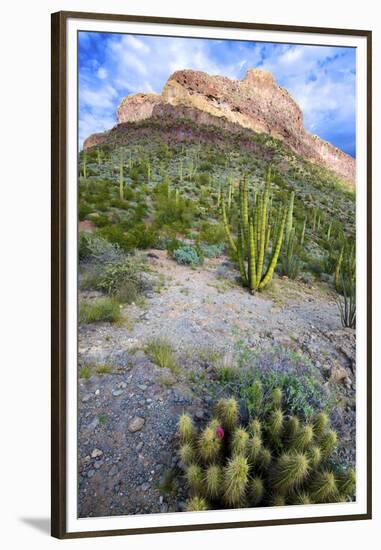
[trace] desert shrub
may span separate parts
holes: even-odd
[[[329,461],[338,444],[337,434],[329,427],[328,417],[323,413],[316,414],[310,422],[306,423],[296,416],[287,416],[282,407],[283,395],[280,388],[275,387],[269,396],[262,401],[256,417],[245,423],[240,418],[238,403],[234,398],[222,399],[217,402],[212,419],[206,427],[198,432],[191,417],[185,413],[180,416],[178,424],[178,436],[180,441],[179,454],[190,496],[186,510],[213,509],[341,502],[354,500],[356,485],[356,475],[353,469],[334,468]]]
[[[174,253],[176,250],[184,245],[183,241],[181,241],[175,238],[172,238],[172,239],[168,241],[166,245],[166,249],[168,253],[169,256],[173,258],[174,257]]]
[[[102,321],[117,322],[120,318],[120,305],[115,299],[105,298],[101,298],[95,300],[82,302],[80,305],[79,314],[80,322],[87,324]]]
[[[140,249],[154,248],[157,243],[157,235],[155,230],[142,224],[135,227],[130,231],[128,233],[128,238],[130,243],[131,249],[135,248]]]
[[[287,414],[296,414],[305,419],[309,419],[315,410],[329,410],[333,398],[324,384],[319,370],[312,365],[310,361],[300,354],[278,348],[257,354],[246,347],[239,347],[236,352],[235,356],[224,369],[220,367],[216,369],[216,380],[223,393],[228,393],[238,398],[249,417],[258,413],[256,382],[261,382],[261,392],[265,397],[271,394],[275,387],[279,387],[283,393],[283,406]]]
[[[314,278],[312,274],[307,272],[302,272],[300,275],[300,280],[306,284],[311,284],[314,280]]]
[[[162,338],[158,338],[150,341],[146,346],[145,351],[153,363],[162,368],[166,368],[170,370],[174,374],[178,373],[179,369],[176,360],[171,344]]]
[[[200,241],[204,242],[208,244],[223,244],[225,241],[225,231],[224,227],[222,223],[214,223],[204,222],[201,224],[199,236]]]
[[[82,202],[79,207],[78,212],[78,217],[80,221],[81,221],[85,220],[88,215],[93,211],[92,207]]]
[[[97,211],[96,213],[92,213],[87,216],[87,220],[88,219],[94,223],[98,228],[104,227],[109,224],[110,224],[110,220],[107,215],[101,214],[100,215]],[[106,206],[104,206],[103,210],[107,210],[109,208]],[[97,209],[103,209],[101,208],[97,207],[99,208]]]
[[[131,259],[127,259],[117,263],[107,265],[99,277],[97,284],[97,289],[105,291],[112,296],[116,296],[122,303],[131,303],[135,301],[147,287],[147,283],[143,280],[142,273],[143,269],[148,269],[142,264]]]
[[[121,256],[121,252],[119,247],[117,244],[113,244],[104,238],[98,235],[84,232],[79,233],[78,251],[79,259],[88,261],[95,260],[98,262],[112,262],[118,260]]]
[[[342,274],[340,278],[340,286],[342,290],[342,296],[338,296],[337,300],[337,304],[339,309],[342,326],[345,328],[356,328],[356,283],[355,278],[348,278],[348,276],[345,280]]]
[[[195,266],[202,265],[204,259],[201,250],[190,245],[184,245],[180,247],[175,249],[173,253],[173,257],[177,263],[184,265],[190,265]]]
[[[225,248],[224,244],[216,245],[210,245],[201,243],[199,247],[203,255],[208,258],[215,258],[219,256],[223,253]]]
[[[160,227],[164,225],[175,225],[179,230],[183,230],[191,226],[197,211],[195,203],[188,199],[184,199],[183,197],[179,196],[176,197],[175,193],[171,193],[169,196],[163,195],[158,195],[155,204],[154,220],[157,227]]]
[[[125,251],[130,251],[134,248],[131,247],[131,243],[127,233],[126,233],[121,225],[115,224],[109,224],[101,228],[96,231],[96,235],[97,235],[107,240],[121,249]]]

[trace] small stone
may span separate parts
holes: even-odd
[[[91,456],[92,458],[96,458],[102,456],[104,452],[99,449],[96,448],[92,451]]]
[[[128,426],[128,430],[133,433],[134,433],[141,430],[145,423],[145,419],[140,417],[136,416],[129,422]]]
[[[104,462],[101,460],[95,462],[94,467],[95,469],[99,469],[103,464]]]
[[[150,488],[150,484],[147,482],[145,483],[143,483],[140,488],[141,488],[142,491],[145,492]]]
[[[112,391],[112,395],[115,397],[117,397],[123,394],[123,389],[115,389]]]
[[[143,391],[145,391],[147,389],[147,385],[143,384],[140,384],[139,386],[138,384],[138,388]]]
[[[204,411],[201,409],[197,409],[199,410],[196,410],[195,414],[196,418],[201,420],[202,419],[204,418]]]
[[[159,498],[159,503],[162,504],[163,504],[163,497],[161,494]]]
[[[98,388],[95,392],[95,395],[99,395],[100,394],[100,390]]]
[[[117,388],[124,389],[128,388],[127,387],[127,383],[125,382],[120,382],[117,386]]]
[[[89,430],[93,430],[97,427],[99,423],[99,419],[98,417],[94,417],[94,419],[89,423],[88,428]]]
[[[136,447],[136,451],[139,452],[142,450],[143,446],[143,442],[139,442]]]
[[[82,397],[82,402],[84,403],[90,400],[92,396],[90,395],[92,394],[87,394]]]
[[[118,473],[118,469],[116,465],[113,465],[109,471],[109,476],[114,476]]]
[[[339,382],[345,383],[345,381],[348,377],[348,375],[346,369],[336,361],[334,361],[330,371],[330,376],[329,381],[332,383],[341,383]]]
[[[352,382],[350,378],[348,377],[347,376],[344,380],[344,383],[347,389],[350,389],[352,386]]]
[[[94,473],[95,475],[95,471],[96,470],[92,469],[88,471],[87,475],[89,478],[93,477]]]

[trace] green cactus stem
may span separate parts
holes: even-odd
[[[232,398],[228,399],[221,399],[217,404],[216,410],[217,416],[223,428],[229,431],[233,431],[237,425],[238,419],[238,405],[236,400]]]
[[[214,430],[210,427],[206,427],[201,434],[198,442],[199,452],[202,459],[206,462],[208,462],[216,460],[219,454],[221,447],[221,440],[217,436]]]
[[[261,438],[257,435],[253,435],[249,440],[247,446],[247,451],[250,462],[254,464],[258,461],[259,456],[262,446],[262,442]]]
[[[186,467],[190,465],[196,461],[196,453],[194,448],[191,444],[187,443],[185,443],[180,447],[179,454],[180,458],[183,463]]]
[[[213,500],[221,496],[222,491],[223,487],[223,482],[222,471],[219,465],[213,464],[207,468],[205,478],[206,488],[206,492],[209,497]]]
[[[178,432],[182,443],[190,443],[194,442],[196,435],[196,430],[192,419],[190,415],[184,412],[179,418],[178,425]]]
[[[231,441],[231,445],[232,455],[245,455],[248,449],[249,435],[244,429],[240,428],[236,428],[232,435]]]
[[[237,455],[229,460],[224,472],[224,484],[225,488],[224,493],[224,499],[229,506],[238,506],[243,504],[244,499],[249,479],[248,475],[249,473],[249,467],[247,459],[243,456]]]
[[[304,480],[306,478],[309,471],[309,462],[307,456],[302,453],[297,453],[285,453],[279,457],[276,463],[272,481],[272,485],[273,489],[283,493],[291,489],[298,487]]]
[[[250,501],[253,506],[258,506],[261,502],[263,498],[265,489],[264,488],[264,483],[262,479],[260,477],[256,476],[251,480],[249,489],[250,497]]]
[[[228,241],[229,245],[233,252],[237,252],[237,246],[233,239],[230,229],[226,211],[225,203],[223,195],[221,197],[221,207],[223,222],[224,227],[225,231]]]
[[[336,481],[335,476],[333,472],[325,471],[327,472],[318,473],[315,478],[315,479],[311,485],[311,496],[314,502],[319,503],[329,502],[333,500],[337,494],[338,490]]]
[[[188,512],[203,511],[208,510],[208,506],[207,502],[204,498],[197,496],[193,496],[188,502],[186,506],[186,511]]]
[[[119,192],[120,200],[124,200],[124,160],[122,155],[120,155],[119,174]]]
[[[321,412],[317,414],[313,420],[313,428],[314,434],[316,438],[320,438],[322,436],[326,429],[329,423],[329,420],[327,414],[323,412]]]
[[[304,243],[305,238],[306,224],[307,220],[305,217],[303,224],[300,240],[300,244],[303,245]]]
[[[186,478],[191,492],[196,495],[203,491],[204,485],[203,470],[199,465],[195,464],[191,464],[188,468],[186,472]]]

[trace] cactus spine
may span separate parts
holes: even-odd
[[[190,415],[182,414],[177,425],[180,442],[180,455],[190,496],[186,510],[191,511],[213,508],[252,506],[282,506],[290,504],[307,504],[350,501],[354,498],[356,487],[356,472],[351,468],[344,470],[331,465],[329,459],[337,443],[336,433],[329,429],[328,418],[325,413],[319,413],[312,418],[311,424],[305,423],[295,416],[289,417],[282,409],[282,391],[276,387],[269,396],[264,397],[263,404],[247,426],[240,423],[236,399],[220,399],[216,408],[216,415],[198,435]]]

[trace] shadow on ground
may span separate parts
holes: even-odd
[[[50,518],[20,518],[22,522],[45,534],[50,534]]]

